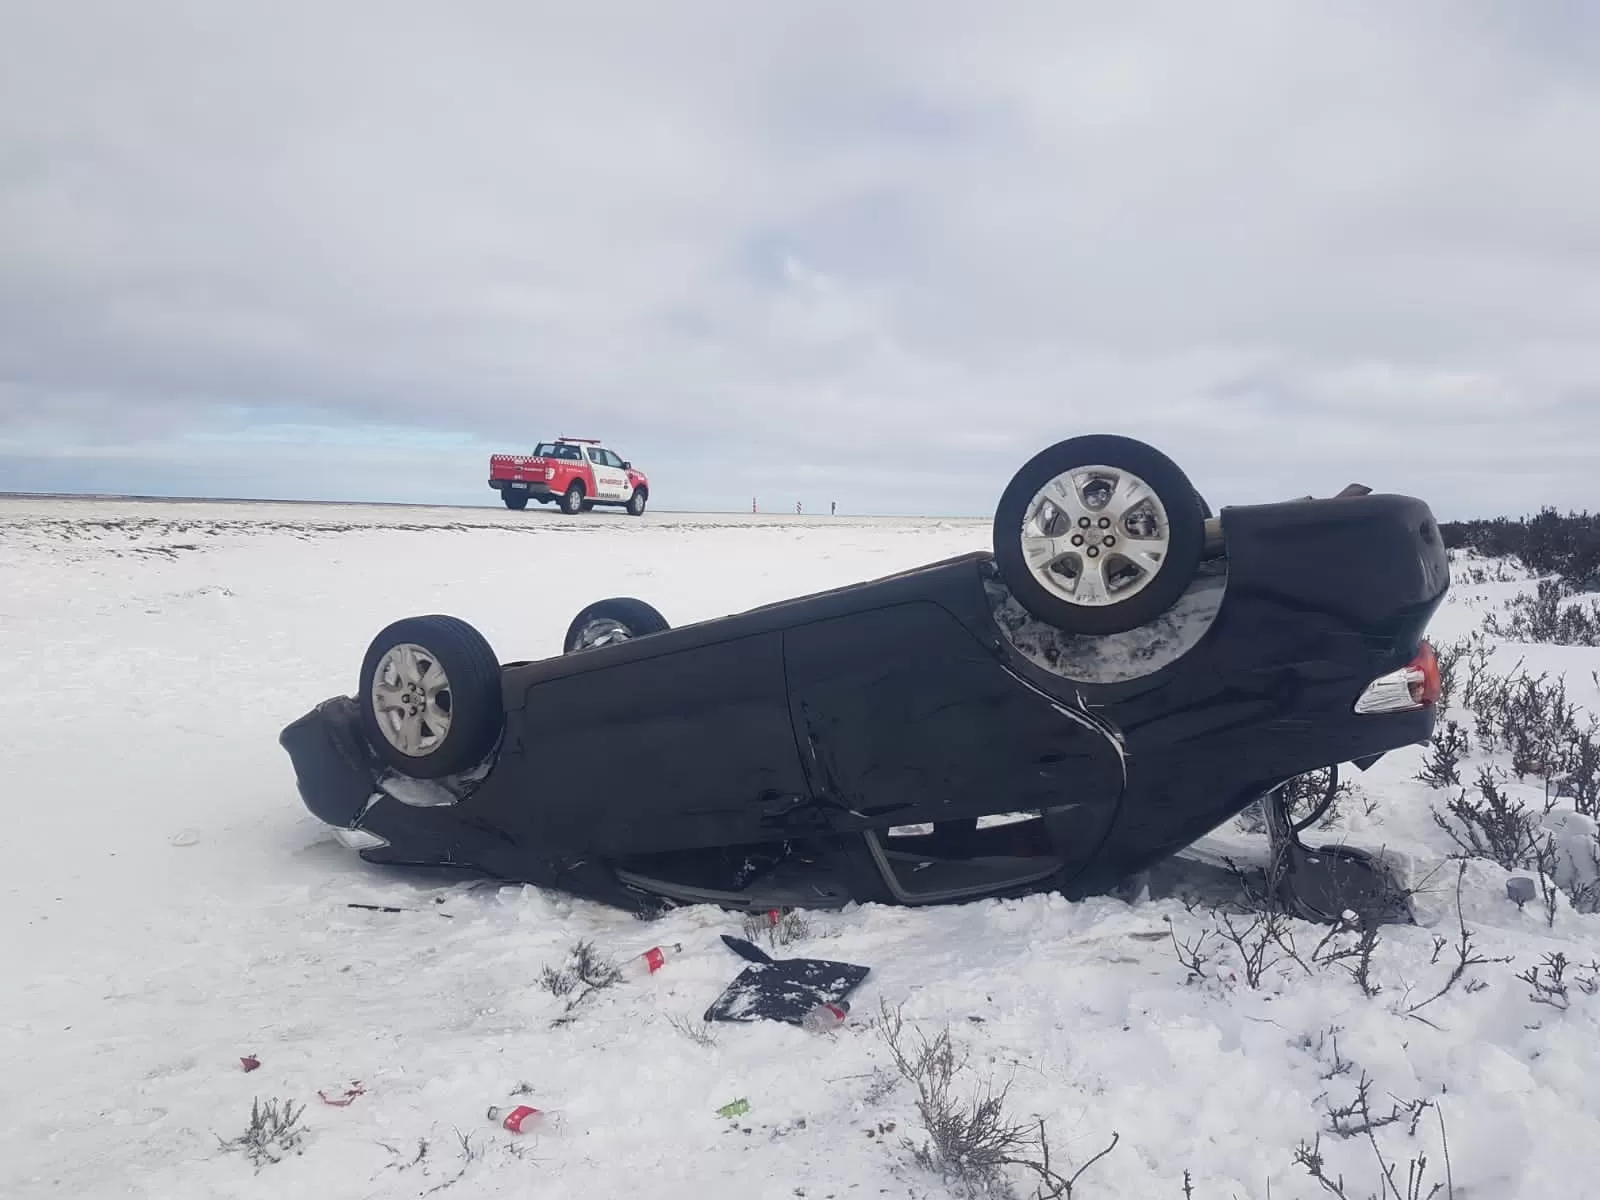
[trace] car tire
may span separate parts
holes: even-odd
[[[451,616],[429,615],[406,618],[389,625],[372,640],[363,660],[358,690],[358,703],[363,732],[380,760],[401,773],[418,779],[435,779],[458,774],[481,763],[494,748],[503,731],[505,719],[500,665],[488,641],[469,624]],[[396,707],[417,698],[415,706]]]
[[[563,644],[563,652],[568,654],[666,631],[671,627],[660,612],[640,599],[617,597],[596,602],[582,609],[569,625]]]
[[[642,515],[646,509],[647,497],[643,489],[636,488],[632,493],[626,505],[626,511],[631,515],[636,517]]]
[[[582,483],[574,481],[562,496],[561,504],[562,510],[570,515],[575,515],[584,509],[584,489]]]
[[[993,547],[997,569],[1010,592],[1034,617],[1069,634],[1106,635],[1137,629],[1171,608],[1191,585],[1204,551],[1207,506],[1183,471],[1168,457],[1147,443],[1115,435],[1089,435],[1065,440],[1037,454],[1014,475],[997,506],[993,526]],[[1120,510],[1119,487],[1142,484],[1132,503]],[[1060,487],[1063,476],[1085,471],[1070,489]]]
[[[502,497],[504,504],[507,509],[520,511],[526,509],[529,501],[528,493],[522,492],[514,492],[510,490],[502,490]]]

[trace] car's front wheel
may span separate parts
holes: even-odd
[[[626,504],[626,510],[630,515],[639,516],[643,514],[646,508],[647,498],[646,494],[642,488],[635,488]]]
[[[617,597],[596,602],[581,610],[569,625],[564,642],[564,653],[571,653],[666,631],[670,626],[661,613],[643,601],[625,597]]]
[[[389,625],[372,640],[362,664],[358,696],[363,731],[379,757],[391,767],[413,778],[435,779],[459,773],[479,764],[493,749],[503,730],[504,720],[500,664],[486,639],[472,625],[451,616],[430,615],[406,618]]]
[[[1151,621],[1176,603],[1192,582],[1204,551],[1205,504],[1183,471],[1164,454],[1141,441],[1114,435],[1089,435],[1066,440],[1039,453],[1016,473],[997,506],[993,529],[995,562],[1007,587],[1034,617],[1071,634],[1104,635],[1127,631]]]

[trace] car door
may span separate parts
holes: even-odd
[[[1077,838],[1092,846],[1102,835],[1122,796],[1122,762],[1119,748],[1088,719],[1077,719],[1010,672],[940,604],[921,601],[894,604],[802,625],[785,633],[785,667],[797,739],[817,802],[832,809],[832,827],[843,830],[966,819],[1003,811],[1073,809]]]
[[[616,499],[625,500],[631,495],[631,488],[626,470],[623,466],[623,460],[614,452],[606,449],[607,465],[615,481],[616,489]]]
[[[781,633],[770,631],[724,640],[665,635],[563,658],[561,672],[533,682],[517,702],[516,730],[526,730],[526,753],[538,760],[530,773],[539,794],[505,806],[496,819],[529,846],[558,846],[612,856],[756,843],[785,836],[784,818],[806,798],[806,781],[793,736],[785,684]]]
[[[596,484],[596,499],[613,500],[627,499],[627,475],[621,468],[621,460],[608,450],[598,447],[589,447],[588,454]]]

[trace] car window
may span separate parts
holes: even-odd
[[[563,460],[576,461],[581,461],[581,455],[577,446],[568,444],[562,444],[557,446],[557,456]]]
[[[622,465],[621,459],[613,452],[609,450],[605,450],[607,465],[616,469],[621,469]]]

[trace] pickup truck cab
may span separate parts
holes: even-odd
[[[562,437],[536,446],[532,455],[496,454],[490,457],[489,486],[499,492],[507,509],[524,510],[531,498],[542,504],[557,503],[570,514],[591,510],[596,505],[621,506],[634,516],[642,515],[649,498],[648,477],[594,439]]]

